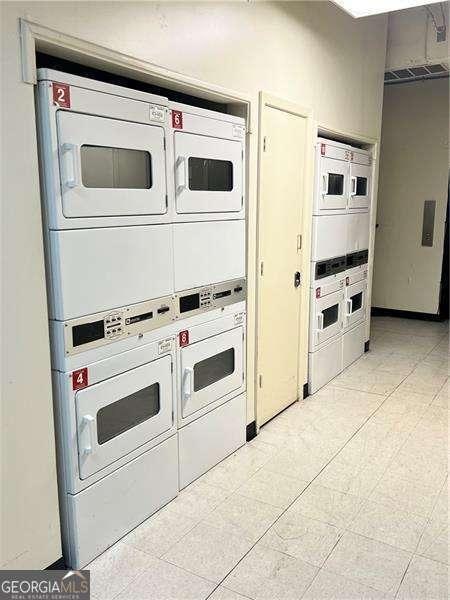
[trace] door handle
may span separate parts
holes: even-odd
[[[322,196],[323,196],[327,195],[328,191],[328,174],[323,174],[322,179]]]
[[[298,288],[301,284],[301,274],[298,270],[294,275],[294,287]]]
[[[348,308],[347,317],[353,316],[352,315],[352,299],[347,299],[347,310]]]
[[[350,195],[352,196],[356,195],[357,185],[357,178],[354,176],[352,176],[351,179],[351,190]]]
[[[323,324],[324,320],[323,317],[323,313],[321,312],[317,314],[318,320],[318,328],[319,330],[323,330]]]
[[[61,159],[65,187],[70,188],[74,188],[79,185],[78,178],[78,149],[76,145],[71,143],[64,143],[61,147]]]
[[[183,397],[184,401],[189,401],[192,395],[192,389],[193,369],[191,368],[185,368],[184,372],[183,383]]]
[[[182,192],[187,186],[187,162],[186,157],[182,156],[178,156],[176,163],[176,173],[177,177],[176,186],[176,193],[178,194]]]
[[[87,429],[88,444],[83,447],[82,452],[85,455],[90,455],[93,451],[93,444],[94,434],[93,427],[95,419],[93,416],[88,414],[89,415],[84,415],[82,419],[83,429]]]

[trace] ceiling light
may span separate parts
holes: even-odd
[[[428,0],[333,0],[331,1],[353,17],[357,18],[400,10],[435,3],[437,0],[426,1]]]

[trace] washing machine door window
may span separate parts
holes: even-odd
[[[172,393],[171,356],[164,356],[159,359],[78,391],[75,397],[80,478],[84,479],[167,431],[173,424],[173,406]]]
[[[243,210],[243,167],[242,144],[239,140],[221,139],[207,136],[181,132],[176,132],[174,136],[176,212],[181,214],[196,213],[237,213]]]
[[[243,331],[241,326],[192,344],[181,349],[181,417],[185,418],[228,395],[242,386],[243,382]]]
[[[164,143],[165,133],[162,127],[64,111],[57,111],[57,123],[59,164],[63,215],[68,218],[95,217],[110,217],[140,215],[162,215],[167,212],[166,195],[166,176]]]
[[[318,187],[318,205],[319,211],[338,210],[345,210],[347,206],[348,190],[349,162],[325,157],[321,157],[319,163],[320,167]]]

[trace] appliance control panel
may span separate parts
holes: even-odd
[[[68,321],[64,324],[65,344],[65,355],[69,356],[125,338],[129,336],[147,332],[165,325],[173,321],[175,317],[175,304],[172,296],[144,302]]]
[[[176,314],[176,318],[182,318],[192,316],[206,311],[224,307],[246,299],[246,279],[238,279],[221,283],[195,288],[181,292],[175,295]]]

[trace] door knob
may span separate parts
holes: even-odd
[[[294,285],[296,288],[300,286],[301,282],[301,273],[298,271],[296,271],[294,277]]]

